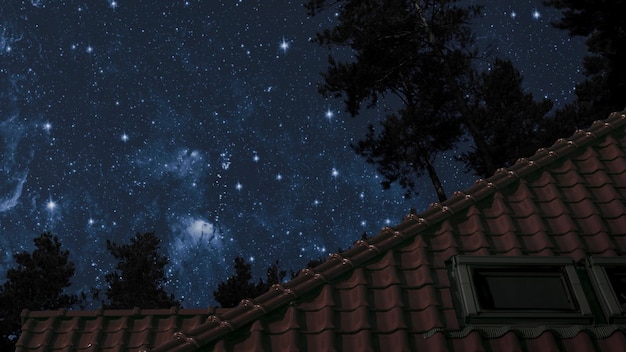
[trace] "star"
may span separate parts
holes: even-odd
[[[517,17],[517,13],[515,11],[511,11],[510,16],[513,20],[514,19]]]
[[[243,185],[239,182],[237,182],[235,186],[236,190],[240,191],[241,189],[242,191]]]
[[[533,19],[538,20],[541,16],[540,12],[537,9],[533,9],[532,15]]]
[[[338,177],[339,173],[337,169],[336,168],[332,168],[331,173],[332,176],[334,177]]]
[[[331,120],[334,116],[334,115],[333,111],[329,109],[328,108],[325,114],[325,117],[329,120]]]
[[[53,200],[49,200],[46,205],[47,208],[52,211],[53,210],[56,208],[56,204]]]
[[[281,50],[283,50],[284,53],[286,53],[289,48],[290,45],[289,44],[285,39],[284,37],[283,37],[281,42],[279,46]]]
[[[91,46],[87,46],[86,51],[88,53],[92,53],[94,50],[95,49]]]
[[[52,127],[51,123],[47,122],[43,125],[43,129],[47,132],[49,132],[50,131]]]
[[[127,142],[129,140],[129,136],[125,133],[123,133],[121,137],[121,139],[123,142]]]

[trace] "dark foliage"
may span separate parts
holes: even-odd
[[[501,167],[511,166],[518,158],[532,156],[538,148],[537,133],[548,112],[552,109],[552,102],[548,100],[538,102],[534,101],[532,94],[524,92],[522,85],[522,76],[510,61],[496,59],[490,71],[484,72],[478,82],[476,101],[472,110],[472,119],[482,132],[495,164]],[[489,176],[477,151],[471,150],[463,154],[461,158],[465,163],[468,170],[472,170],[479,176],[485,177]]]
[[[544,4],[562,10],[562,18],[552,24],[556,27],[568,31],[571,36],[580,36],[585,37],[589,55],[585,57],[583,64],[584,68],[584,73],[587,79],[576,87],[577,102],[567,106],[556,114],[554,119],[548,121],[546,128],[546,141],[553,137],[555,132],[561,132],[558,136],[562,137],[571,133],[576,129],[588,127],[590,123],[596,120],[605,119],[611,112],[623,110],[626,105],[626,47],[626,18],[624,14],[626,10],[626,1],[622,0],[608,1],[584,0],[544,0]]]
[[[405,198],[417,193],[418,179],[426,172],[432,181],[440,201],[444,201],[446,197],[444,189],[437,175],[432,162],[438,152],[451,149],[461,133],[460,127],[448,118],[433,119],[429,113],[421,114],[414,109],[398,111],[398,115],[389,115],[381,124],[379,132],[371,124],[365,138],[352,146],[356,153],[365,157],[367,162],[376,166],[377,170],[385,178],[381,183],[384,189],[389,189],[392,183],[397,182],[405,189]]]
[[[224,308],[231,308],[237,306],[241,300],[254,298],[268,291],[272,285],[282,282],[286,275],[286,271],[280,270],[277,261],[267,269],[266,281],[260,278],[257,283],[252,282],[251,264],[246,262],[241,256],[234,259],[235,269],[235,274],[219,284],[217,290],[213,292],[215,300]]]
[[[372,163],[385,178],[383,186],[396,182],[406,189],[406,196],[417,193],[416,180],[426,172],[431,179],[441,201],[447,198],[432,164],[436,155],[451,148],[465,133],[471,137],[476,147],[476,160],[485,174],[495,171],[494,161],[480,128],[472,118],[471,102],[475,92],[476,74],[471,64],[477,55],[469,22],[479,14],[480,7],[460,7],[455,0],[395,0],[382,2],[375,0],[340,0],[334,1],[310,0],[305,5],[311,16],[332,6],[337,6],[338,20],[336,26],[318,33],[315,42],[330,47],[349,47],[354,53],[354,61],[341,62],[335,57],[331,57],[320,90],[323,95],[344,98],[346,109],[353,115],[357,115],[362,107],[371,108],[388,95],[397,97],[403,104],[397,111],[385,117],[379,129],[372,125],[365,138],[354,146],[356,152]]]
[[[167,281],[164,268],[168,261],[167,257],[159,253],[160,239],[153,233],[138,234],[131,239],[131,244],[119,245],[107,240],[107,249],[118,261],[115,271],[106,274],[105,279],[108,285],[106,292],[107,302],[102,305],[107,309],[131,309],[135,307],[144,308],[169,308],[173,306],[179,306],[180,302],[175,299],[173,295],[166,292],[163,286]]]
[[[75,266],[69,259],[69,252],[61,249],[61,244],[58,237],[47,232],[34,239],[35,249],[31,254],[25,251],[13,255],[18,267],[7,270],[7,280],[0,289],[0,351],[11,351],[15,349],[15,343],[20,334],[21,328],[21,313],[22,309],[37,310],[47,310],[65,308],[70,308],[79,302],[77,295],[69,295],[63,292],[70,284],[70,278],[74,275]]]

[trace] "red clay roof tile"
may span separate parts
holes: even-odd
[[[370,296],[372,305],[378,309],[384,311],[389,310],[397,306],[404,307],[405,305],[404,301],[402,297],[402,290],[398,285],[394,285],[383,289],[369,289]]]
[[[530,339],[526,339],[524,342],[526,347],[527,347],[527,351],[532,351],[555,352],[561,352],[562,349],[559,343],[553,334],[549,331],[545,331],[539,336],[535,338]]]
[[[354,350],[371,351],[377,351],[377,350],[371,330],[361,330],[351,334],[339,334],[340,344],[340,348],[336,349],[336,351]]]
[[[525,351],[522,347],[524,344],[515,332],[511,331],[506,333],[506,334],[499,338],[490,340],[491,350],[496,351],[523,352]]]
[[[597,343],[601,351],[610,352],[623,352],[626,345],[626,337],[623,333],[619,331],[614,331],[609,337],[602,339],[598,339]]]
[[[605,184],[593,189],[593,197],[589,197],[599,204],[606,203],[617,200],[622,201],[624,198],[621,193],[617,191],[617,190],[613,185],[609,184]]]

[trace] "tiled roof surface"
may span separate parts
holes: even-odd
[[[152,309],[81,311],[70,311],[62,310],[54,311],[30,312],[26,310],[22,313],[23,330],[17,345],[17,351],[38,351],[42,352],[73,351],[106,351],[110,352],[135,351],[140,351],[157,346],[175,337],[178,331],[187,331],[204,323],[208,317],[227,311],[227,309],[183,309],[173,308],[171,309]]]
[[[624,256],[626,247],[626,114],[614,113],[605,121],[595,123],[589,130],[578,132],[568,140],[562,140],[486,180],[480,180],[466,192],[459,192],[442,204],[433,204],[422,214],[410,215],[398,226],[386,228],[375,237],[357,242],[354,248],[332,256],[317,268],[304,270],[297,278],[283,285],[276,285],[268,292],[252,300],[245,300],[237,307],[222,314],[209,315],[204,323],[171,328],[170,339],[153,344],[142,342],[146,351],[314,350],[395,351],[622,351],[626,350],[626,325],[568,326],[464,326],[457,317],[449,275],[445,262],[455,255],[544,256],[567,256],[579,261],[588,256]],[[20,340],[20,351],[36,350],[36,343],[49,343],[51,337],[37,337],[35,332],[45,335],[54,322],[32,323],[32,318],[26,320],[25,331]],[[115,329],[94,328],[94,343],[99,343]],[[91,339],[86,332],[83,337],[67,338],[76,345],[80,339]],[[76,323],[68,322],[72,329],[86,329]],[[145,324],[150,328],[156,327],[156,319]]]

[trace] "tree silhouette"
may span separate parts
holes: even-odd
[[[179,306],[180,302],[175,299],[173,294],[168,294],[163,287],[167,280],[164,269],[168,261],[167,257],[159,253],[160,241],[154,232],[142,234],[138,233],[131,239],[130,244],[119,245],[107,240],[107,249],[118,261],[114,271],[105,275],[105,279],[108,285],[106,292],[107,302],[102,305],[107,309],[130,309],[135,307],[144,308],[169,308],[173,306]]]
[[[546,99],[540,102],[536,102],[531,94],[524,91],[522,87],[522,76],[510,61],[496,59],[489,71],[483,72],[478,81],[476,99],[472,113],[472,118],[483,133],[487,146],[495,164],[501,167],[510,167],[518,158],[532,156],[539,147],[540,142],[537,138],[537,132],[553,106],[551,101]],[[485,177],[489,176],[488,171],[484,169],[480,156],[476,150],[470,150],[462,154],[461,158],[465,163],[468,170],[472,170],[479,176]]]
[[[342,62],[332,55],[319,92],[327,96],[343,97],[347,109],[354,117],[362,107],[375,107],[379,99],[394,95],[401,103],[399,109],[385,118],[379,132],[372,126],[364,139],[355,145],[356,151],[376,166],[385,178],[383,187],[397,181],[407,190],[407,195],[416,193],[415,180],[426,170],[441,201],[447,197],[432,165],[434,157],[440,152],[450,149],[464,133],[472,138],[483,170],[488,173],[495,172],[495,165],[481,130],[471,117],[470,100],[476,75],[471,63],[477,55],[469,22],[478,15],[480,7],[459,7],[456,0],[422,1],[393,0],[384,2],[373,0],[309,0],[305,5],[311,16],[332,6],[337,6],[338,24],[317,34],[315,42],[330,47],[349,47],[354,54],[354,60]],[[393,138],[398,131],[403,131],[401,135]]]
[[[226,308],[231,308],[237,306],[241,300],[248,298],[254,298],[268,291],[272,285],[279,283],[286,277],[286,271],[279,270],[278,261],[274,262],[267,270],[266,282],[260,278],[257,283],[251,282],[252,277],[251,268],[251,264],[246,262],[242,257],[236,257],[234,260],[235,274],[225,281],[218,284],[217,290],[214,291],[214,297],[221,307]]]
[[[626,1],[560,0],[544,0],[544,4],[563,11],[560,19],[552,24],[556,27],[568,31],[571,36],[581,36],[586,38],[586,43],[589,54],[585,58],[583,64],[586,80],[576,86],[576,92],[577,100],[559,111],[546,127],[548,139],[559,130],[565,133],[570,133],[579,128],[586,128],[592,122],[596,120],[605,119],[611,112],[622,111],[626,105],[624,98],[626,94],[626,49],[626,19],[623,14],[626,10]]]
[[[21,332],[21,313],[22,309],[37,310],[46,310],[64,308],[68,308],[80,302],[77,296],[64,293],[65,289],[70,286],[70,279],[74,273],[74,265],[69,259],[69,251],[61,249],[61,243],[57,237],[46,231],[33,240],[35,248],[31,254],[25,251],[12,255],[18,267],[9,269],[7,273],[7,280],[0,288],[0,350],[5,351],[14,350],[16,341]]]

